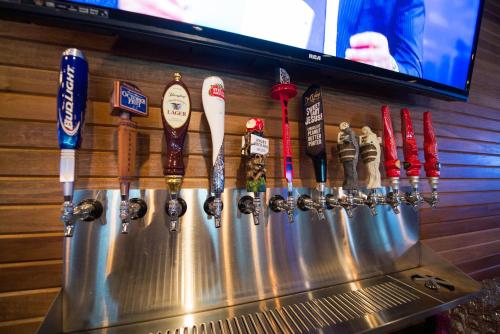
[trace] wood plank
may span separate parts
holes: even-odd
[[[34,318],[22,319],[3,322],[0,322],[0,334],[30,334],[35,333],[38,328],[41,324],[44,318],[42,317],[36,317]]]
[[[7,264],[0,264],[0,292],[26,290],[57,287],[61,286],[62,280],[62,260],[53,260],[49,261],[27,262]]]
[[[48,260],[58,260],[62,258],[63,250],[63,233],[46,233],[44,234],[12,235],[0,235],[0,263]]]
[[[18,319],[38,317],[45,315],[54,299],[60,290],[59,288],[51,288],[49,289],[44,289],[30,290],[18,292],[14,292],[0,293],[0,313],[0,321],[6,321]]]
[[[488,204],[484,203],[473,205],[469,205],[445,207],[440,206],[436,209],[424,208],[420,210],[421,217],[421,221],[423,224],[430,223],[437,223],[443,221],[451,221],[463,219],[482,217],[489,216],[500,215],[500,203],[492,203]]]
[[[467,261],[460,263],[456,265],[462,270],[467,273],[470,273],[481,270],[485,268],[489,268],[496,265],[500,264],[500,253],[496,253],[490,255],[483,258]]]
[[[463,247],[441,252],[439,254],[453,263],[460,263],[465,261],[477,259],[482,258],[491,254],[500,252],[500,241],[493,241],[486,243],[482,244],[478,244],[466,247]]]
[[[477,218],[438,222],[439,223],[423,224],[420,225],[420,237],[423,239],[428,239],[441,237],[478,231],[491,229],[500,228],[500,215],[498,216],[490,216]]]
[[[500,228],[495,228],[493,229],[473,232],[469,233],[457,234],[450,236],[441,237],[429,239],[426,240],[426,244],[428,245],[436,251],[441,252],[449,250],[454,249],[476,245],[490,242],[498,240],[500,241]]]
[[[491,279],[495,278],[500,277],[500,264],[487,268],[484,268],[474,272],[469,273],[470,276],[476,280],[481,281],[487,279]]]

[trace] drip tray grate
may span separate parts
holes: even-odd
[[[418,300],[420,297],[414,294],[392,282],[386,282],[338,294],[336,294],[261,312],[253,313],[227,319],[202,323],[188,327],[183,327],[172,330],[153,332],[148,334],[251,334],[270,333],[304,333],[338,325],[345,322],[362,318],[368,315],[387,310]]]

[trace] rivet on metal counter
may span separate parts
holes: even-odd
[[[188,130],[191,114],[191,99],[186,85],[182,82],[180,73],[175,73],[174,78],[166,87],[163,96],[161,110],[161,114],[163,127],[166,140],[166,148],[162,154],[163,172],[170,198],[165,207],[169,220],[169,228],[171,232],[177,231],[179,224],[179,218],[183,216],[187,208],[187,204],[182,198],[178,196],[181,186],[185,170],[183,159],[183,151],[185,139]]]
[[[209,216],[213,216],[216,228],[221,227],[223,206],[222,195],[224,191],[224,134],[225,108],[225,96],[224,85],[222,79],[212,75],[204,80],[202,88],[202,101],[205,115],[207,119],[210,128],[212,141],[212,156],[211,191],[214,195],[207,198],[204,205],[204,210]]]
[[[118,115],[120,119],[118,123],[118,159],[119,177],[121,198],[120,205],[121,233],[128,233],[130,221],[143,218],[147,211],[147,206],[143,199],[137,198],[129,199],[130,183],[137,178],[135,169],[137,140],[137,126],[136,122],[132,121],[132,114],[143,117],[148,116],[148,98],[142,93],[138,87],[132,84],[117,80],[114,84],[111,99],[112,115]]]
[[[276,195],[271,198],[269,202],[269,206],[271,210],[278,213],[283,211],[287,213],[289,222],[293,224],[294,218],[295,204],[293,184],[293,162],[291,146],[288,111],[288,104],[290,99],[296,96],[297,92],[296,85],[291,83],[289,75],[285,69],[281,68],[277,68],[275,72],[275,80],[276,84],[272,87],[271,94],[272,98],[280,101],[282,114],[282,138],[284,175],[287,182],[287,189],[288,195],[287,199],[280,195]]]
[[[240,198],[238,202],[238,207],[241,213],[253,215],[254,225],[259,225],[262,219],[263,209],[261,195],[266,193],[266,161],[269,151],[269,140],[264,137],[264,123],[262,119],[258,118],[250,118],[246,124],[246,133],[242,138],[242,155],[245,159],[246,171],[246,191],[253,193],[253,197],[246,195]]]
[[[75,208],[73,204],[73,197],[75,177],[76,152],[80,147],[82,139],[82,131],[85,115],[87,95],[88,75],[88,64],[84,55],[80,50],[72,48],[64,51],[62,55],[60,70],[60,78],[57,102],[58,128],[58,136],[59,146],[61,150],[60,163],[60,181],[63,185],[64,200],[61,218],[65,225],[65,236],[69,237],[73,236],[75,218],[81,221],[92,221],[99,218],[103,212],[103,208],[100,202],[92,199],[88,199],[81,201]]]

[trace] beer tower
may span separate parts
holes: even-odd
[[[118,160],[120,191],[121,200],[120,205],[120,218],[122,222],[121,233],[128,233],[129,225],[130,221],[141,218],[146,214],[147,208],[146,204],[142,199],[136,198],[129,199],[129,195],[130,183],[136,179],[135,174],[136,149],[137,141],[137,125],[132,119],[132,114],[144,117],[148,115],[148,100],[138,87],[130,83],[116,80],[114,84],[111,100],[112,115],[119,115],[118,130]]]
[[[179,219],[185,212],[187,208],[185,201],[178,196],[181,186],[185,170],[183,159],[183,151],[185,139],[189,125],[191,113],[191,104],[190,95],[186,86],[182,81],[180,73],[174,73],[173,79],[166,87],[163,95],[162,104],[162,121],[166,142],[166,149],[162,156],[163,172],[170,198],[166,206],[167,215],[171,218],[169,227],[170,231],[176,231],[178,228]]]
[[[82,52],[77,49],[72,48],[64,51],[62,55],[60,71],[57,105],[57,121],[59,146],[61,150],[60,163],[60,181],[63,185],[64,200],[61,218],[65,225],[65,236],[70,237],[73,235],[74,225],[74,218],[84,221],[91,221],[100,217],[103,210],[101,203],[97,201],[89,199],[79,203],[75,208],[73,205],[73,198],[75,175],[76,150],[80,148],[82,137],[82,131],[85,113],[87,96],[88,74],[88,64]]]

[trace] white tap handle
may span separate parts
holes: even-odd
[[[223,147],[224,133],[225,103],[224,96],[224,86],[223,82],[219,77],[211,76],[204,80],[202,88],[202,101],[205,114],[211,131],[213,150],[212,149],[213,176],[212,191],[215,193],[222,193],[224,188],[224,151]]]
[[[360,153],[363,161],[367,168],[368,177],[367,184],[367,189],[375,189],[381,187],[381,177],[379,168],[381,155],[381,148],[380,146],[381,140],[368,126],[362,127],[362,134],[359,138],[360,143]]]

